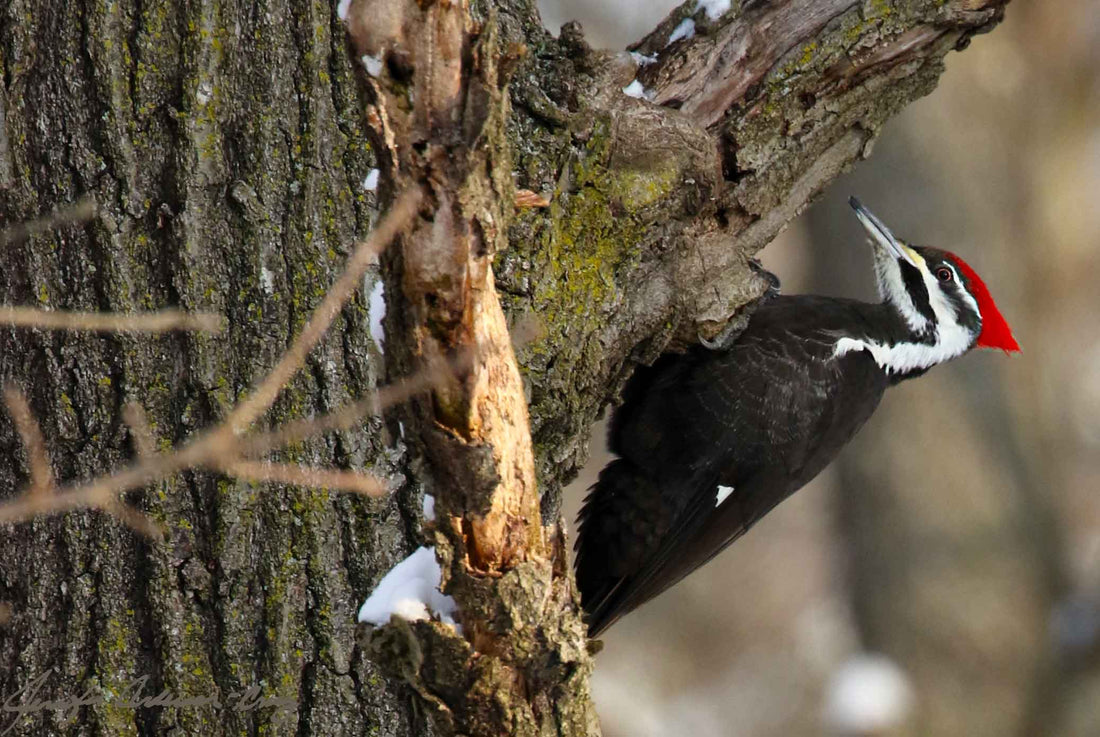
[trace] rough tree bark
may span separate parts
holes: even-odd
[[[214,422],[275,360],[338,272],[351,241],[369,229],[374,201],[360,184],[377,159],[387,198],[428,171],[432,206],[387,263],[391,377],[465,340],[449,302],[421,311],[429,293],[408,257],[444,217],[488,300],[495,275],[504,311],[513,321],[533,315],[543,332],[517,353],[530,416],[541,511],[520,456],[514,501],[501,518],[522,520],[508,547],[476,547],[499,495],[442,496],[441,503],[465,522],[428,534],[445,555],[453,592],[468,608],[467,641],[429,623],[384,627],[367,638],[378,667],[354,641],[354,608],[384,572],[421,539],[420,494],[457,477],[478,480],[478,463],[500,463],[498,440],[468,422],[480,389],[461,382],[402,412],[411,432],[403,442],[395,418],[295,447],[285,458],[366,469],[390,479],[393,493],[380,501],[280,487],[263,489],[194,471],[129,498],[169,531],[164,544],[148,542],[101,513],[78,512],[1,527],[0,596],[13,614],[0,631],[0,695],[41,682],[40,699],[119,691],[146,675],[145,693],[215,698],[219,704],[134,709],[103,702],[68,712],[46,708],[12,716],[15,734],[413,734],[425,729],[424,712],[477,733],[594,733],[584,650],[560,538],[543,527],[557,522],[560,485],[584,459],[584,432],[639,360],[739,325],[766,284],[749,260],[834,175],[867,152],[884,120],[935,86],[945,54],[999,21],[1003,0],[744,1],[714,20],[689,0],[636,47],[657,60],[640,68],[630,55],[592,51],[575,25],[555,39],[542,29],[531,0],[383,4],[381,38],[438,40],[449,23],[460,73],[447,110],[485,114],[427,129],[457,138],[406,140],[466,148],[470,161],[422,161],[425,151],[394,151],[365,114],[388,100],[390,122],[405,114],[400,101],[447,92],[401,44],[356,51],[382,57],[384,74],[357,93],[342,26],[329,3],[133,2],[98,3],[13,0],[0,14],[0,219],[15,223],[92,192],[100,206],[96,220],[6,244],[0,300],[13,304],[124,311],[174,305],[226,314],[227,336],[100,336],[4,330],[0,374],[30,393],[61,480],[92,476],[120,463],[133,452],[118,410],[129,399],[144,404],[160,439],[175,442]],[[358,296],[266,418],[272,422],[322,411],[368,392],[382,377],[382,359],[369,336],[366,296]],[[27,478],[16,432],[0,419],[2,497],[15,494]],[[512,185],[544,194],[550,206],[512,212]],[[251,709],[235,695],[253,688],[286,701]],[[404,679],[390,678],[397,644],[408,647]],[[621,90],[637,76],[650,99],[627,98]],[[665,45],[690,16],[695,36]]]

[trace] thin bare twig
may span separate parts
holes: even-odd
[[[193,313],[170,309],[153,312],[136,314],[72,312],[57,310],[46,311],[28,307],[0,306],[0,323],[18,327],[28,327],[41,329],[106,332],[148,332],[153,333],[179,330],[218,333],[222,330],[223,318],[215,313]]]
[[[327,432],[351,429],[363,417],[399,403],[438,384],[445,370],[462,371],[472,360],[472,356],[464,355],[452,360],[447,366],[425,369],[403,380],[382,388],[369,397],[344,406],[329,414],[290,422],[274,430],[238,438],[223,436],[224,424],[208,430],[181,447],[145,458],[111,475],[98,478],[85,485],[67,488],[45,501],[22,496],[0,505],[0,522],[21,520],[35,515],[63,512],[86,507],[107,508],[117,493],[146,485],[184,469],[212,465],[220,467],[226,458],[253,457]]]
[[[344,272],[328,292],[302,331],[268,375],[254,391],[232,411],[225,424],[233,433],[240,433],[269,408],[287,382],[303,363],[305,358],[327,330],[346,301],[360,284],[363,274],[377,255],[407,224],[419,205],[423,195],[420,189],[412,189],[401,195],[395,202],[387,216],[375,229],[367,240],[358,244],[348,262]]]
[[[117,499],[103,507],[103,511],[107,512],[139,534],[158,542],[164,540],[164,533],[161,527],[157,524],[147,515],[139,511],[130,505]]]
[[[137,402],[129,402],[122,408],[122,416],[132,435],[136,451],[139,458],[148,458],[156,453],[156,449],[153,434],[148,422],[144,409]]]
[[[4,401],[27,450],[31,483],[27,492],[28,498],[47,502],[56,492],[50,462],[40,427],[25,396],[15,386],[9,385],[3,389]],[[102,509],[145,536],[159,540],[163,538],[162,531],[148,517],[116,498],[102,505]]]
[[[22,495],[0,505],[0,522],[20,521],[42,514],[55,514],[89,507],[107,510],[122,492],[145,486],[182,470],[199,466],[209,450],[211,433],[204,433],[201,441],[188,444],[176,452],[162,454],[126,467],[114,473],[97,478],[86,484],[60,488],[57,493],[47,496]]]
[[[351,430],[364,416],[380,414],[385,409],[399,404],[420,393],[439,385],[447,376],[464,372],[474,360],[470,354],[465,353],[440,366],[428,367],[406,378],[380,388],[370,396],[339,408],[331,413],[311,418],[289,422],[269,432],[257,433],[241,439],[236,447],[241,457],[255,457],[276,449],[301,441],[313,436],[330,432]]]
[[[18,242],[56,227],[74,223],[82,223],[91,220],[96,214],[96,203],[93,196],[88,195],[79,199],[70,205],[64,206],[47,215],[11,226],[0,231],[0,246]]]
[[[387,489],[378,479],[352,471],[310,467],[293,464],[283,464],[264,461],[236,461],[217,466],[222,472],[246,481],[261,482],[272,482],[320,489],[325,488],[338,489],[375,497],[385,494]]]
[[[58,513],[86,507],[107,508],[120,492],[147,485],[184,469],[207,466],[222,467],[225,459],[254,457],[278,448],[328,432],[351,429],[363,417],[399,403],[438,384],[447,370],[461,372],[473,359],[468,354],[456,358],[444,366],[425,369],[404,380],[382,388],[373,395],[345,406],[327,415],[290,422],[272,431],[243,437],[225,436],[223,424],[209,430],[177,449],[145,458],[111,475],[98,478],[85,485],[67,488],[46,500],[35,499],[24,495],[0,506],[0,522],[21,520],[40,514]]]
[[[5,403],[27,452],[30,483],[28,494],[37,497],[49,496],[54,490],[54,481],[49,459],[41,429],[26,398],[20,390],[9,384],[4,387],[3,394]]]

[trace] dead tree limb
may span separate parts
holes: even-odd
[[[478,23],[465,2],[428,3],[359,0],[352,3],[347,23],[354,56],[365,60],[360,75],[368,94],[367,118],[386,182],[398,188],[424,187],[433,204],[388,258],[389,314],[400,316],[389,323],[386,352],[394,367],[430,366],[464,351],[475,357],[466,370],[433,388],[430,398],[418,404],[413,426],[423,440],[418,446],[431,468],[427,489],[437,498],[437,555],[449,565],[447,589],[458,602],[464,638],[443,624],[394,622],[368,634],[369,645],[379,662],[406,678],[426,701],[443,732],[475,735],[556,733],[587,734],[597,729],[586,680],[591,666],[561,540],[542,526],[525,392],[496,290],[492,262],[505,247],[515,201],[510,152],[505,125],[508,117],[507,76],[520,50],[503,48],[494,13]],[[421,638],[440,659],[410,668],[406,662],[408,638]]]

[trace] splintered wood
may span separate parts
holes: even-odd
[[[434,206],[401,241],[401,295],[408,328],[389,342],[403,342],[394,360],[429,366],[463,351],[473,356],[469,369],[434,387],[425,441],[443,512],[449,515],[471,570],[495,575],[544,550],[525,393],[490,268],[494,253],[503,246],[508,216],[501,206],[545,207],[546,200],[531,192],[513,192],[501,110],[505,108],[492,26],[476,27],[465,2],[420,3],[413,1],[359,0],[351,5],[347,27],[357,55],[373,63],[360,75],[371,94],[366,119],[372,128],[381,164],[390,166],[392,182],[423,186]],[[413,86],[395,84],[393,78],[404,74]]]

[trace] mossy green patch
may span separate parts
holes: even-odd
[[[120,616],[112,616],[105,619],[105,631],[97,642],[97,678],[104,700],[96,709],[98,718],[103,720],[105,731],[110,734],[128,735],[137,734],[133,707],[117,705],[117,700],[131,685],[132,680],[139,675],[134,672],[135,663],[134,658],[135,649],[131,640],[136,627],[132,619],[133,609]]]
[[[544,339],[533,344],[530,349],[536,355],[541,352],[560,353],[567,344],[575,351],[580,347],[570,343],[569,334],[591,334],[591,326],[618,291],[617,274],[623,266],[638,254],[638,247],[644,232],[644,209],[665,197],[675,184],[679,172],[660,168],[625,168],[613,171],[609,166],[612,142],[608,124],[604,122],[596,125],[587,143],[571,164],[571,192],[556,191],[547,212],[524,215],[535,234],[529,253],[521,248],[514,256],[526,260],[532,272],[540,274],[531,304],[544,324]]]
[[[628,289],[623,281],[652,242],[652,229],[667,200],[681,184],[683,156],[623,149],[617,142],[611,118],[581,121],[577,130],[564,135],[560,155],[566,169],[557,173],[542,170],[540,177],[557,176],[558,187],[546,209],[522,211],[517,217],[509,238],[511,245],[497,265],[505,308],[512,314],[533,313],[539,321],[542,336],[526,345],[517,356],[525,376],[540,378],[528,381],[533,390],[530,406],[536,448],[571,429],[546,420],[581,415],[581,408],[575,405],[579,380],[572,367],[599,364],[602,349],[596,339]]]

